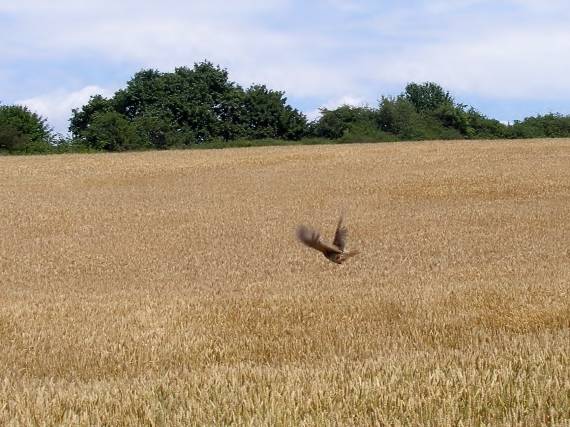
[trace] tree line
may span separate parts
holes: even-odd
[[[191,67],[180,67],[171,72],[161,72],[150,69],[138,72],[109,99],[95,94],[83,107],[72,110],[69,128],[70,136],[64,137],[55,134],[45,119],[24,106],[12,105],[0,105],[0,153],[41,153],[83,151],[118,151],[238,145],[246,140],[260,145],[286,141],[309,143],[333,141],[349,142],[445,139],[473,139],[570,137],[570,116],[558,114],[539,115],[509,124],[487,117],[472,107],[456,102],[449,92],[434,82],[408,84],[402,93],[396,96],[382,96],[375,107],[344,105],[334,109],[321,109],[320,118],[309,122],[305,115],[288,104],[284,92],[272,90],[263,85],[255,84],[245,89],[230,80],[227,70],[206,61]]]

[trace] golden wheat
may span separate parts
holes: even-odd
[[[0,425],[7,425],[414,425],[570,425],[570,140],[411,143],[268,148],[0,158]],[[294,230],[298,223],[312,224],[330,238],[340,210],[346,208],[350,246],[363,252],[340,267],[295,241]]]

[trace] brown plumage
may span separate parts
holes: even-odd
[[[332,245],[324,242],[321,239],[320,233],[301,224],[297,229],[297,238],[304,244],[323,253],[324,256],[331,261],[336,263],[341,264],[353,256],[358,254],[360,252],[358,251],[345,252],[347,236],[347,229],[343,224],[343,216],[341,216],[337,226]]]

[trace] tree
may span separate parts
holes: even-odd
[[[535,117],[528,117],[521,121],[515,121],[512,131],[515,138],[519,138],[570,137],[570,116],[566,116],[559,114],[550,113],[545,115],[539,115]]]
[[[270,90],[264,85],[252,85],[245,93],[243,102],[244,108],[242,119],[246,137],[254,139],[270,138],[285,139],[300,139],[305,133],[307,124],[306,117],[297,110],[287,105],[287,99],[281,91]]]
[[[412,103],[418,112],[431,112],[445,104],[453,105],[453,99],[450,94],[437,84],[432,82],[427,82],[422,84],[410,83],[406,86],[402,96],[408,101]]]
[[[380,128],[384,131],[392,134],[401,140],[447,139],[455,139],[462,138],[462,134],[456,129],[452,127],[447,127],[441,122],[441,117],[445,112],[445,110],[438,110],[430,112],[418,112],[414,104],[405,95],[401,95],[397,97],[381,97],[378,113],[378,119]]]
[[[69,130],[74,138],[80,138],[83,132],[87,130],[95,115],[99,113],[113,111],[113,103],[100,95],[95,95],[90,97],[89,101],[80,109],[72,109],[72,116],[70,119],[70,123]]]
[[[208,62],[196,63],[193,68],[179,67],[172,73],[161,73],[155,70],[144,70],[137,73],[127,84],[127,88],[117,92],[114,99],[116,110],[126,116],[130,121],[144,117],[153,117],[155,122],[160,119],[162,131],[174,135],[186,134],[185,144],[206,142],[219,137],[230,139],[240,134],[236,118],[243,91],[238,85],[229,81],[227,71]],[[165,123],[169,129],[164,129]]]
[[[151,69],[138,71],[127,83],[127,87],[116,92],[111,102],[114,110],[122,114],[130,120],[141,116],[150,110],[157,109],[164,100],[167,88],[164,83],[163,75],[159,71]]]
[[[46,152],[50,150],[55,139],[53,132],[47,123],[46,119],[36,113],[32,112],[25,106],[13,105],[7,105],[5,106],[0,106],[0,150],[5,150],[9,152]]]
[[[24,151],[26,147],[30,145],[30,141],[28,137],[27,137],[13,126],[9,125],[0,125],[0,151],[15,152]]]
[[[357,128],[368,133],[379,130],[377,122],[376,112],[370,108],[366,107],[358,107],[347,105],[343,105],[333,110],[324,108],[320,110],[321,115],[314,129],[316,136],[333,139],[341,138],[353,129]]]
[[[150,145],[138,132],[136,126],[122,115],[114,111],[109,111],[105,112],[100,112],[95,114],[92,121],[89,126],[83,133],[85,145],[96,150],[117,151],[122,151],[145,148]]]
[[[394,98],[386,97],[381,97],[378,115],[378,119],[379,127],[384,131],[395,135],[403,139],[416,139],[420,136],[417,129],[421,120],[420,116],[412,102],[402,96]]]
[[[117,91],[110,100],[96,95],[81,109],[73,110],[73,116],[70,121],[70,130],[75,138],[91,147],[100,146],[101,138],[97,138],[91,128],[101,113],[115,112],[134,126],[140,138],[155,148],[178,147],[218,140],[227,141],[240,138],[270,138],[299,139],[307,133],[307,122],[305,116],[288,105],[283,93],[271,90],[262,85],[254,85],[246,91],[236,83],[229,81],[228,71],[205,61],[191,67],[177,67],[174,72],[164,73],[151,69],[138,71],[127,83],[126,88]],[[108,120],[113,117],[114,125],[127,129],[118,116],[103,116]],[[101,145],[107,147],[128,147],[132,144],[122,144]],[[96,125],[102,126],[100,117]]]
[[[150,113],[147,113],[135,118],[132,122],[140,138],[145,141],[151,146],[157,149],[164,149],[172,146],[179,145],[173,141],[170,122],[165,118],[160,116],[160,113],[154,114]]]
[[[246,95],[242,88],[236,85],[233,89],[224,93],[221,98],[219,103],[216,107],[215,111],[220,123],[218,130],[218,136],[225,141],[228,141],[240,138],[245,137],[247,132],[245,123],[246,119],[245,100]]]
[[[479,138],[487,139],[500,138],[507,138],[511,137],[511,128],[495,119],[490,119],[476,110],[472,106],[466,110],[466,114],[468,126],[467,131],[467,136],[472,139]]]
[[[466,136],[470,133],[469,126],[469,118],[465,111],[465,105],[454,105],[453,103],[443,102],[432,112],[433,116],[446,128],[457,130],[461,135]]]

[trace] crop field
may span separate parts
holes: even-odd
[[[0,157],[0,425],[271,425],[502,426],[570,426],[570,140],[393,143],[77,155]],[[361,254],[338,266],[294,238],[298,223],[316,227],[331,241],[340,210],[345,209],[349,249],[360,249]]]

